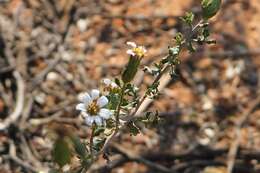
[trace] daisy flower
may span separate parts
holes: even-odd
[[[99,126],[101,126],[104,122],[104,120],[109,119],[112,114],[112,113],[109,109],[103,108],[108,104],[108,100],[107,97],[103,96],[100,95],[100,91],[95,89],[93,89],[89,95],[87,92],[81,94],[80,93],[78,98],[81,103],[77,104],[76,109],[81,111],[81,115],[84,117],[85,121],[86,124],[90,126],[94,123]]]
[[[137,56],[135,57],[141,58],[145,56],[145,54],[147,51],[144,46],[137,46],[135,42],[127,42],[126,44],[132,47],[130,48],[132,49],[128,49],[126,53],[132,56]]]

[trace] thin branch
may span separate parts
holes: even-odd
[[[41,171],[39,170],[26,162],[23,160],[17,157],[16,152],[16,148],[13,141],[10,141],[9,149],[9,153],[8,155],[4,155],[5,158],[12,160],[24,168],[33,172],[36,172]]]
[[[15,122],[19,117],[22,113],[23,108],[24,106],[25,88],[25,84],[22,77],[18,71],[14,71],[13,74],[16,80],[17,84],[17,90],[16,99],[17,99],[15,108],[13,113],[6,118],[3,122],[0,122],[0,130],[3,130],[9,127],[11,123]]]
[[[239,144],[240,146],[241,136],[241,129],[244,125],[248,119],[250,115],[250,113],[251,115],[260,103],[260,96],[257,97],[257,98],[250,103],[249,108],[245,110],[241,118],[236,125],[235,130],[235,139],[231,145],[229,150],[227,158],[228,158],[227,161],[228,172],[231,173],[232,173],[235,161],[238,152]]]
[[[121,146],[117,144],[114,144],[113,147],[114,150],[118,153],[122,155],[128,159],[129,161],[133,161],[144,164],[145,165],[150,168],[159,172],[166,173],[176,173],[176,171],[170,169],[162,165],[158,164],[154,162],[152,162],[138,155],[134,154],[134,153],[129,151]]]

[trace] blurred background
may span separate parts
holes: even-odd
[[[194,12],[196,21],[201,17],[200,1],[186,0],[27,0],[0,0],[0,172],[6,173],[21,172],[46,172],[48,168],[52,166],[51,159],[52,139],[47,133],[55,121],[55,126],[71,126],[84,139],[89,138],[89,128],[82,125],[78,118],[78,113],[75,109],[78,93],[99,87],[102,79],[118,77],[128,59],[126,41],[133,41],[147,48],[149,54],[142,60],[142,65],[150,66],[166,54],[168,47],[176,33],[185,29],[179,17],[190,11]],[[181,63],[177,69],[178,80],[167,80],[159,99],[147,105],[146,110],[158,110],[160,114],[166,121],[153,129],[142,128],[142,133],[136,136],[131,136],[127,133],[120,136],[111,148],[115,154],[110,159],[110,165],[101,157],[95,165],[95,172],[134,173],[145,173],[168,172],[163,168],[171,168],[171,172],[186,173],[227,173],[230,168],[236,173],[260,173],[260,113],[259,109],[260,31],[260,0],[223,0],[221,10],[210,22],[211,34],[218,44],[199,47],[197,52],[192,54],[185,50],[180,57]],[[152,78],[139,72],[134,82],[142,89],[152,82]],[[78,164],[76,160],[72,167]]]

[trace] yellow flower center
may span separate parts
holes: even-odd
[[[97,115],[100,109],[98,105],[97,106],[97,102],[95,99],[93,102],[92,100],[92,104],[91,102],[87,107],[87,111],[89,114],[95,116],[93,115]]]
[[[145,53],[142,47],[135,47],[137,48],[133,48],[132,50],[138,57],[142,58],[145,54]]]

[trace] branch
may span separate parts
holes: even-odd
[[[11,123],[15,122],[18,119],[22,112],[24,106],[25,88],[25,84],[22,77],[18,71],[14,71],[13,74],[16,80],[17,84],[17,93],[16,97],[17,101],[16,102],[16,106],[13,113],[6,118],[3,122],[0,122],[0,130],[3,130],[9,127]]]
[[[232,173],[235,161],[237,154],[241,139],[241,129],[244,125],[248,119],[250,115],[250,113],[251,115],[260,103],[260,96],[257,97],[257,98],[250,103],[249,108],[245,110],[241,118],[237,123],[236,127],[235,128],[235,139],[231,145],[229,150],[227,158],[227,162],[228,172],[231,173]]]

